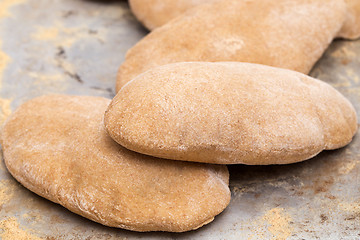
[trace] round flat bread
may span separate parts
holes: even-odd
[[[2,130],[1,141],[6,166],[12,175],[27,188],[43,197],[62,205],[71,211],[104,225],[138,231],[163,231],[180,232],[195,229],[210,222],[228,205],[230,198],[228,183],[229,176],[226,166],[220,166],[204,164],[194,164],[153,158],[127,150],[116,143],[108,136],[103,126],[103,115],[110,100],[96,97],[51,95],[37,98],[22,105],[9,117]]]
[[[314,156],[323,150],[339,148],[349,143],[357,130],[357,120],[355,111],[350,102],[331,86],[323,82],[294,71],[255,64],[232,62],[215,63],[193,62],[166,65],[152,69],[137,77],[122,88],[113,100],[105,115],[105,125],[113,139],[127,148],[144,154],[171,159],[223,164],[286,164],[305,160]]]
[[[250,62],[294,70],[307,74],[322,55],[325,50],[340,31],[348,14],[347,7],[343,0],[292,0],[240,1],[223,1],[204,4],[189,11],[160,28],[156,29],[146,36],[127,52],[126,59],[119,69],[117,80],[117,91],[128,82],[140,74],[156,66],[179,62],[199,61],[210,62],[229,61]]]
[[[150,30],[157,28],[180,16],[189,10],[200,5],[212,3],[212,2],[229,1],[229,0],[128,0],[132,11],[136,17],[144,26]],[[360,0],[345,0],[347,5],[348,11],[347,16],[345,20],[344,25],[338,35],[340,37],[351,39],[355,39],[360,37]],[[257,1],[260,6],[264,0],[251,0],[253,1]],[[250,0],[230,0],[231,1],[244,2]],[[344,0],[337,0],[340,2]],[[244,15],[244,12],[240,13]],[[274,1],[275,5],[276,1]]]

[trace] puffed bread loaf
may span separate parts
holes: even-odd
[[[289,69],[304,73],[308,73],[340,30],[346,17],[347,9],[343,1],[335,0],[292,0],[260,1],[240,1],[228,0],[202,5],[150,33],[127,52],[125,61],[120,68],[117,80],[117,91],[133,78],[151,68],[161,65],[178,62],[195,61],[215,62],[220,61],[235,61],[256,63]]]
[[[210,222],[228,205],[230,198],[228,183],[229,176],[226,166],[195,164],[159,159],[132,152],[115,143],[107,134],[103,125],[103,115],[110,100],[97,97],[50,95],[31,100],[21,106],[9,117],[2,130],[1,139],[5,163],[11,174],[24,186],[37,194],[63,206],[73,212],[105,225],[137,231],[162,231],[181,232],[195,229]]]
[[[255,64],[234,62],[221,62],[215,63],[193,62],[170,64],[151,69],[133,80],[123,87],[112,101],[105,115],[105,124],[108,132],[115,141],[127,148],[144,154],[176,160],[193,161],[222,164],[248,164],[252,165],[285,164],[297,162],[311,158],[323,150],[340,148],[349,143],[357,130],[357,119],[355,111],[350,102],[331,86],[323,82],[294,71]]]
[[[150,30],[152,30],[165,24],[171,20],[179,16],[184,13],[188,10],[200,5],[208,3],[217,2],[223,0],[128,0],[133,13],[142,24]],[[348,13],[343,28],[338,36],[350,39],[357,39],[360,35],[360,0],[345,0],[348,5]],[[235,1],[250,1],[248,0],[232,0]],[[259,1],[265,1],[263,0],[256,0]],[[343,2],[344,0],[338,0]]]

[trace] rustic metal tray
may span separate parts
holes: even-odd
[[[16,182],[7,171],[3,161],[0,161],[0,239],[141,239],[360,239],[360,137],[358,133],[351,144],[344,148],[334,151],[327,151],[312,159],[301,163],[279,166],[254,166],[234,165],[229,167],[231,176],[230,183],[232,198],[229,207],[210,224],[197,230],[184,233],[139,233],[102,226],[72,213],[60,206],[44,199],[29,191]],[[116,72],[123,59],[126,51],[148,32],[135,20],[125,1],[46,0],[0,0],[0,119],[1,123],[18,105],[36,96],[51,93],[59,93],[102,96],[113,98]],[[360,114],[360,41],[335,40],[310,74],[331,84],[347,97],[354,105]]]

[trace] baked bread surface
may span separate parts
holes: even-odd
[[[1,141],[6,166],[12,175],[27,188],[41,196],[65,207],[71,211],[104,225],[138,231],[161,231],[182,232],[197,228],[212,221],[229,203],[230,193],[228,186],[228,172],[226,166],[198,164],[159,159],[132,152],[115,143],[107,134],[103,125],[103,115],[110,101],[106,98],[79,96],[50,95],[33,99],[20,106],[8,119],[2,130]]]
[[[179,16],[185,13],[186,11],[203,4],[206,4],[214,2],[219,2],[224,0],[128,0],[132,11],[136,17],[144,26],[150,30],[152,30],[165,24]],[[360,0],[338,0],[347,3],[348,13],[344,25],[341,30],[339,36],[344,38],[351,39],[357,39],[360,35]],[[250,1],[248,0],[232,0],[235,1]],[[265,0],[256,0],[260,2]]]
[[[161,27],[156,29],[146,36],[127,52],[126,59],[119,69],[116,86],[117,91],[129,81],[138,75],[153,67],[178,62],[201,61],[209,62],[228,61],[250,62],[294,70],[307,74],[332,41],[338,34],[343,25],[348,13],[346,5],[342,0],[288,0],[266,1],[232,1],[226,0],[202,5],[191,10]]]
[[[121,89],[111,103],[105,115],[105,125],[112,138],[126,148],[149,155],[170,159],[223,164],[248,164],[252,165],[285,164],[297,162],[311,158],[323,150],[339,148],[349,144],[357,129],[357,119],[355,111],[350,102],[330,85],[295,71],[248,63],[230,62],[209,63],[205,62],[190,62],[170,64],[154,68],[138,76]]]

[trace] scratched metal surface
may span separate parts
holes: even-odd
[[[359,133],[350,145],[343,149],[321,153],[318,157],[301,163],[283,166],[248,166],[238,165],[230,167],[232,199],[229,207],[210,224],[195,231],[180,234],[168,233],[138,233],[106,227],[90,221],[72,213],[60,206],[39,197],[18,184],[7,171],[2,160],[0,164],[0,239],[178,239],[360,239],[360,138]],[[0,118],[1,122],[18,106],[25,101],[39,95],[50,93],[62,93],[113,97],[116,71],[124,57],[126,51],[147,33],[136,21],[130,13],[126,2],[120,1],[50,0],[0,0]],[[311,75],[330,83],[351,100],[360,114],[360,41],[339,41],[334,42],[313,70]]]

